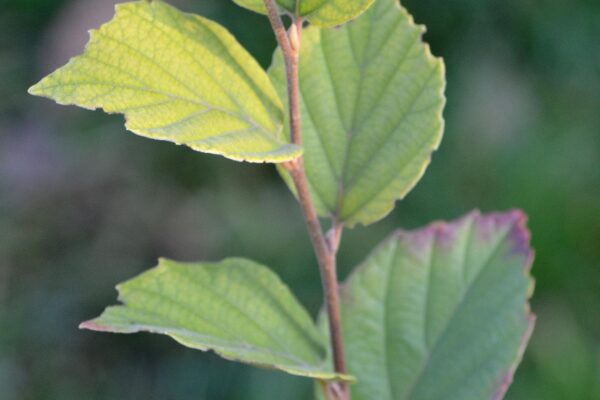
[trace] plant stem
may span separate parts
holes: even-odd
[[[343,229],[343,224],[334,221],[330,232],[325,236],[311,195],[302,156],[297,159],[283,164],[292,177],[308,229],[310,238],[318,261],[323,286],[328,317],[334,367],[335,371],[342,374],[347,374],[342,332],[342,324],[336,261],[337,251]],[[299,77],[299,62],[303,19],[298,15],[293,16],[289,35],[286,31],[274,0],[264,0],[270,21],[283,54],[285,63],[287,80],[291,138],[294,144],[302,145]],[[350,400],[351,396],[349,386],[344,382],[327,384],[326,392],[333,400]]]
[[[269,19],[273,28],[278,43],[281,48],[285,60],[290,118],[291,137],[293,144],[302,145],[301,128],[299,82],[298,72],[302,29],[302,19],[299,17],[294,18],[291,29],[295,29],[295,40],[290,40],[278,11],[278,7],[273,0],[264,0],[268,13]]]
[[[341,373],[347,373],[344,352],[343,339],[341,325],[341,311],[339,293],[339,285],[337,280],[336,255],[336,246],[330,245],[331,241],[326,240],[311,197],[302,159],[297,161],[289,170],[295,184],[299,201],[308,227],[310,237],[319,263],[328,315],[331,341],[335,371]],[[333,228],[331,237],[340,237],[342,225],[336,224]]]

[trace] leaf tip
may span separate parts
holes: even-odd
[[[90,320],[80,323],[79,328],[80,329],[82,329],[101,332],[109,332],[110,330],[109,328],[98,324],[95,320]]]
[[[42,84],[43,79],[42,81],[39,82],[35,84],[28,88],[27,93],[34,96],[43,96],[44,92]]]

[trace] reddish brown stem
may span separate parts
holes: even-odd
[[[336,372],[343,374],[347,373],[343,343],[341,311],[337,273],[336,258],[337,252],[344,224],[334,222],[331,230],[326,237],[322,229],[310,191],[302,156],[295,160],[283,164],[292,177],[308,229],[310,237],[319,265],[328,316],[334,367]],[[302,145],[299,75],[299,64],[303,19],[298,15],[293,16],[289,34],[285,28],[274,0],[264,0],[270,21],[283,54],[286,69],[291,137],[293,144]],[[351,400],[350,390],[347,384],[343,382],[326,385],[326,391],[329,397],[335,400]]]
[[[299,201],[303,211],[312,243],[319,263],[328,315],[330,333],[335,372],[346,374],[347,370],[345,361],[342,331],[342,324],[338,282],[337,277],[336,259],[337,245],[341,234],[342,224],[335,224],[329,236],[334,240],[327,240],[323,233],[310,193],[302,160],[298,160],[289,170],[295,184]]]

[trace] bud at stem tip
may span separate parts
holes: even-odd
[[[292,24],[289,30],[288,34],[292,50],[297,51],[299,50],[299,35],[297,26],[294,24]]]

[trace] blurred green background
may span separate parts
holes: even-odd
[[[183,349],[167,338],[148,335],[118,336],[77,330],[78,322],[95,316],[116,298],[114,285],[154,265],[159,255],[184,260],[216,260],[232,255],[249,257],[273,267],[314,314],[322,303],[318,274],[298,208],[272,167],[236,163],[168,144],[147,140],[124,131],[122,117],[60,106],[25,94],[28,87],[81,51],[88,37],[86,31],[111,18],[114,0],[0,0],[0,400],[70,400],[117,399],[130,400],[311,399],[310,381],[226,362],[211,354]],[[534,268],[537,284],[533,305],[539,323],[508,398],[512,400],[600,400],[600,2],[596,0],[452,0],[405,0],[404,5],[429,29],[425,37],[437,55],[445,57],[449,79],[446,137],[424,179],[387,219],[367,228],[358,228],[346,234],[340,260],[342,277],[395,227],[414,228],[436,219],[452,219],[477,206],[485,211],[522,207],[529,215],[537,257]],[[227,0],[172,0],[179,8],[203,14],[226,25],[266,68],[275,44],[265,18],[240,9]]]

